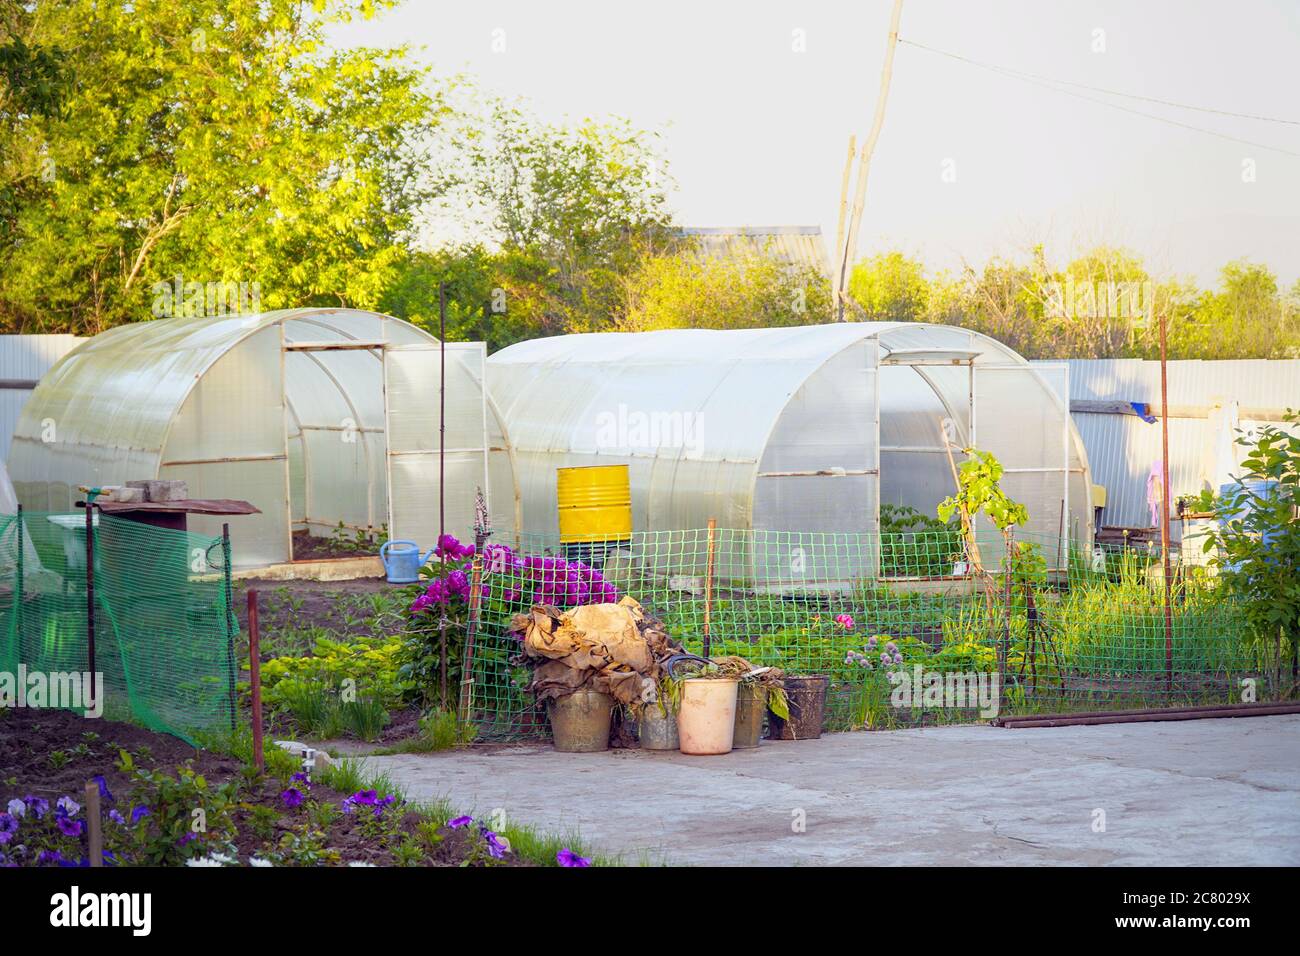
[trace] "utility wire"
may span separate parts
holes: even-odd
[[[1073,81],[1055,78],[986,63],[903,38],[898,42],[954,59],[992,70],[1020,77],[1075,87],[1105,94],[1183,109],[1257,121],[1300,126],[1300,120],[1295,120],[1210,108],[1099,87]]]
[[[911,46],[1017,79],[1063,94],[1180,128],[1214,136],[1225,140],[1298,158],[1300,153],[1280,147],[1261,143],[1172,119],[1164,116],[1135,109],[1063,88],[1059,84],[1083,87],[1112,95],[1127,96],[1187,109],[1203,109],[1175,103],[1111,91],[1070,82],[1052,79],[975,60],[908,40],[900,37],[899,42]],[[1296,121],[1268,118],[1208,109],[1204,111],[1242,118],[1256,119],[1289,124]]]

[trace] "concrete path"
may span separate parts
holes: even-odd
[[[484,815],[500,807],[512,818],[556,833],[580,832],[586,845],[633,862],[717,865],[957,864],[1218,865],[1300,864],[1300,716],[1267,717],[1023,730],[973,726],[834,735],[812,742],[763,742],[760,748],[712,758],[638,751],[559,755],[547,746],[367,758],[374,769],[383,769],[416,800],[447,796],[455,806]]]

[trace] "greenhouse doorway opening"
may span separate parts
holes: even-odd
[[[881,352],[878,381],[881,562],[877,569],[880,578],[901,581],[966,576],[963,554],[955,547],[939,552],[944,535],[916,533],[938,528],[937,505],[956,491],[957,473],[969,447],[992,454],[1002,466],[1001,489],[1030,508],[1030,523],[1017,530],[1040,546],[1050,569],[1062,569],[1072,538],[1082,540],[1091,530],[1079,527],[1078,502],[1071,502],[1071,476],[1081,470],[1071,465],[1073,429],[1068,413],[1068,365],[1000,361],[977,350],[908,348]],[[997,537],[991,524],[982,516],[976,523],[977,537]],[[913,533],[909,549],[892,536]]]

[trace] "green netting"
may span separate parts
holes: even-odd
[[[485,550],[486,603],[475,655],[474,718],[483,737],[506,738],[546,733],[546,721],[526,689],[529,673],[505,624],[537,600],[563,607],[625,594],[635,597],[692,651],[719,654],[737,654],[757,663],[829,678],[827,729],[898,726],[976,719],[972,708],[929,703],[919,696],[909,708],[893,706],[887,672],[895,670],[998,676],[1000,714],[1055,712],[1239,701],[1276,692],[1270,683],[1276,648],[1251,643],[1242,616],[1204,568],[1175,563],[1167,629],[1162,564],[1159,549],[1072,550],[1057,539],[1014,538],[1033,549],[1006,574],[1007,543],[997,532],[979,536],[977,561],[987,574],[978,574],[958,534],[946,531],[876,535],[702,530],[635,534],[628,542],[565,548],[552,536],[528,536]]]
[[[103,675],[102,705],[105,718],[130,719],[189,740],[192,731],[231,727],[234,679],[233,641],[236,624],[229,605],[230,585],[222,539],[145,525],[127,519],[97,514],[93,535],[95,670]],[[0,517],[0,672],[55,675],[88,672],[86,538],[84,512],[61,514],[26,512]]]

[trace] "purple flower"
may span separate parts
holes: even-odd
[[[301,771],[292,775],[290,779],[295,782],[301,783],[310,788],[311,782],[306,773]]]
[[[110,820],[119,825],[126,825],[126,820],[120,812],[115,809],[110,809],[108,813]]]
[[[107,802],[113,802],[114,798],[107,785],[103,775],[96,775],[91,778],[97,785],[101,799]]]
[[[13,836],[18,830],[19,826],[17,818],[8,813],[0,813],[0,845],[9,843]]]
[[[288,808],[295,808],[299,806],[303,803],[304,797],[301,791],[294,787],[290,787],[282,792],[281,797],[282,803]]]
[[[492,858],[499,859],[503,858],[506,851],[506,846],[495,832],[489,830],[485,827],[481,826],[480,831],[488,846],[488,850],[489,854]]]
[[[151,814],[149,810],[145,805],[141,805],[132,809],[131,814],[131,824],[135,825],[143,818]]]
[[[25,816],[27,811],[27,804],[22,800],[15,798],[9,801],[7,807],[7,811],[13,818],[21,818]]]
[[[446,585],[451,594],[456,597],[465,598],[468,592],[469,584],[468,578],[464,572],[460,570],[453,570],[446,577]]]
[[[471,816],[465,815],[456,817],[448,821],[447,826],[453,829],[461,828],[470,824],[474,821]]]
[[[81,808],[71,797],[66,795],[59,798],[56,803],[56,812],[57,812],[69,817],[75,816],[79,812]]]
[[[563,848],[557,852],[556,857],[557,862],[561,867],[574,868],[589,867],[591,864],[591,860],[573,853],[569,848]]]
[[[176,841],[176,847],[184,847],[198,838],[196,833],[189,831]]]
[[[82,823],[63,815],[56,815],[55,821],[58,828],[64,835],[72,837],[80,836],[82,829]]]
[[[343,811],[350,814],[359,805],[382,809],[382,805],[376,790],[358,791],[343,801]]]
[[[56,864],[60,864],[64,861],[60,852],[56,850],[42,850],[37,858],[37,865]]]

